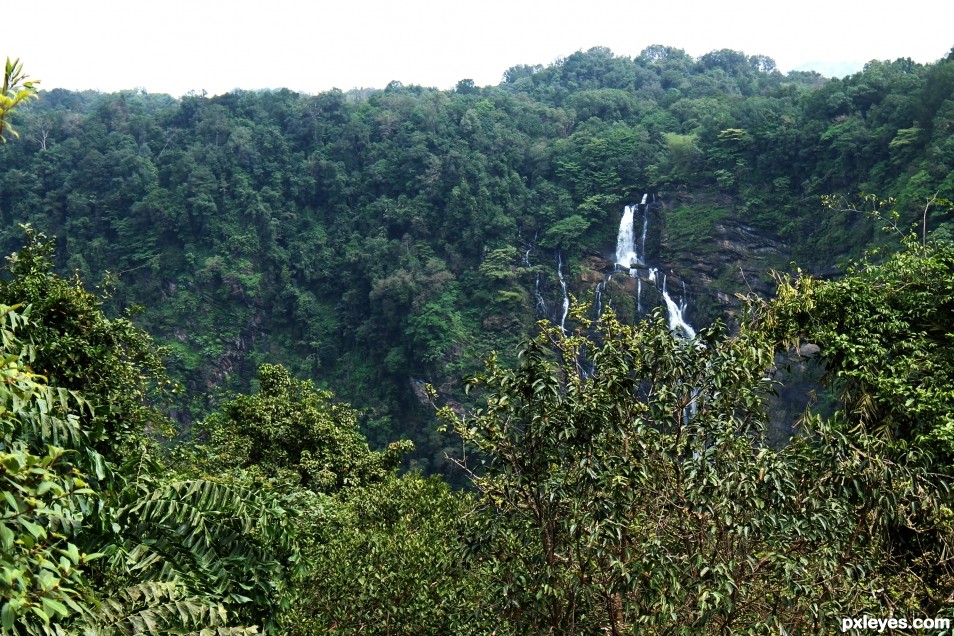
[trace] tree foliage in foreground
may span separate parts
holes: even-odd
[[[312,383],[293,379],[285,367],[265,364],[259,370],[260,393],[252,396],[238,395],[201,424],[201,428],[208,434],[211,464],[223,471],[232,467],[247,468],[271,478],[298,483],[314,491],[333,492],[345,487],[371,484],[385,480],[396,469],[403,453],[414,448],[411,442],[394,442],[385,452],[372,452],[358,430],[356,412],[347,405],[335,403],[330,392],[316,389]]]
[[[259,629],[278,634],[281,608],[289,603],[285,586],[294,567],[293,538],[285,522],[287,514],[275,493],[234,475],[199,476],[177,468],[167,459],[156,435],[166,427],[150,400],[165,381],[157,353],[150,339],[127,319],[110,319],[101,312],[99,298],[85,291],[78,280],[63,280],[51,271],[51,245],[41,237],[30,235],[27,246],[10,260],[9,279],[0,283],[0,296],[30,302],[19,310],[3,305],[2,352],[3,382],[0,386],[0,475],[3,498],[0,508],[0,616],[5,634],[81,633],[106,635],[152,633],[253,633]]]
[[[879,458],[890,466],[909,467],[930,478],[921,488],[920,499],[889,509],[879,496],[911,486],[896,473],[884,487],[865,490],[866,506],[892,528],[880,568],[885,575],[885,605],[930,615],[954,608],[954,508],[948,488],[954,472],[954,243],[922,236],[920,242],[912,236],[905,239],[903,249],[880,260],[859,263],[843,278],[825,282],[804,273],[794,279],[782,278],[775,298],[759,303],[756,323],[779,348],[808,341],[821,347],[816,357],[826,370],[824,382],[839,397],[841,408],[831,425],[855,445],[865,449],[866,457]]]
[[[592,324],[581,313],[577,318],[590,333],[569,336],[550,326],[522,349],[517,369],[502,368],[492,359],[471,386],[485,395],[485,407],[465,416],[442,412],[475,453],[465,464],[480,495],[469,555],[492,573],[490,601],[497,611],[532,633],[823,633],[834,629],[834,617],[898,611],[934,615],[950,607],[954,583],[947,555],[952,545],[947,477],[923,460],[931,443],[892,454],[869,429],[847,426],[851,409],[827,419],[807,413],[800,433],[781,451],[767,444],[763,401],[771,387],[766,372],[774,363],[775,341],[758,319],[731,338],[714,326],[689,342],[672,335],[661,316],[634,326],[621,325],[611,314]],[[860,314],[879,290],[870,284],[888,269],[859,272],[848,283],[820,283]],[[933,252],[898,257],[928,267]],[[840,342],[862,343],[864,335],[840,330]],[[832,367],[835,379],[850,380],[850,368]],[[840,351],[834,343],[826,351],[837,359]]]
[[[284,625],[287,633],[306,635],[327,632],[409,634],[433,633],[488,634],[498,622],[494,617],[474,615],[485,593],[464,563],[460,540],[469,508],[469,498],[453,492],[441,480],[413,474],[397,477],[395,468],[410,442],[394,442],[386,452],[372,452],[357,429],[356,414],[348,405],[334,402],[330,393],[291,377],[284,367],[265,364],[259,370],[260,393],[236,396],[200,425],[204,440],[197,457],[207,470],[224,475],[236,470],[274,480],[295,512],[294,527],[289,528],[300,548],[292,601]]]
[[[471,497],[451,490],[442,480],[410,474],[383,483],[352,489],[308,507],[302,512],[312,533],[303,550],[303,558],[312,568],[298,587],[298,602],[293,612],[296,635],[332,633],[351,634],[379,633],[397,635],[440,634],[480,635],[507,632],[507,619],[491,611],[486,601],[489,592],[483,572],[465,560],[461,539],[470,523]]]
[[[35,85],[40,82],[36,80],[30,80],[28,75],[24,74],[22,63],[17,59],[11,61],[8,57],[5,64],[2,89],[0,87],[0,144],[7,143],[7,135],[18,138],[19,134],[10,123],[9,119],[13,111],[21,104],[37,97],[38,91]]]
[[[521,351],[516,369],[491,360],[470,388],[485,407],[462,415],[446,409],[442,413],[464,440],[475,494],[454,493],[438,480],[393,474],[397,452],[373,453],[356,430],[355,412],[276,365],[262,366],[259,395],[235,397],[203,425],[204,442],[167,453],[145,429],[131,429],[123,453],[98,453],[92,437],[101,408],[138,413],[114,393],[122,391],[85,367],[70,367],[76,389],[56,389],[29,369],[52,342],[70,359],[94,348],[92,333],[113,323],[91,308],[87,320],[42,323],[26,308],[5,310],[3,409],[3,518],[0,522],[3,630],[13,634],[282,633],[642,634],[830,632],[837,617],[863,615],[945,616],[952,608],[950,469],[944,446],[949,393],[934,377],[948,372],[953,268],[949,244],[912,245],[879,265],[861,266],[844,280],[790,282],[772,301],[756,302],[740,333],[730,337],[716,325],[689,342],[673,335],[661,315],[629,327],[608,314],[593,322],[579,309],[575,334],[546,326]],[[797,340],[818,343],[834,387],[854,387],[834,417],[806,413],[799,433],[781,450],[767,443],[764,406],[776,353]],[[3,289],[35,288],[37,309],[52,295],[64,307],[84,308],[89,296],[78,286],[28,268],[17,271]],[[146,375],[135,360],[100,357],[105,369],[139,381],[129,394],[146,400]],[[863,412],[856,407],[859,389],[879,408]],[[879,365],[896,370],[887,385],[873,370]]]
[[[89,408],[78,394],[52,388],[29,368],[34,350],[20,339],[24,327],[29,324],[29,317],[14,307],[0,305],[0,486],[0,623],[4,634],[18,625],[21,633],[39,633],[51,622],[84,612],[93,596],[83,572],[90,560],[102,555],[87,554],[81,550],[80,532],[84,518],[91,513],[97,502],[97,493],[88,486],[85,473],[76,460],[86,441],[77,414]]]
[[[93,447],[106,458],[119,464],[139,456],[143,448],[155,445],[156,436],[170,433],[169,420],[153,407],[171,387],[165,374],[160,353],[152,339],[128,317],[110,318],[103,313],[103,297],[86,290],[79,277],[63,278],[54,271],[55,242],[27,227],[23,248],[7,258],[6,280],[0,280],[0,302],[29,305],[31,318],[23,328],[23,338],[32,343],[31,367],[53,386],[82,393],[91,408],[80,414],[80,424]]]
[[[886,452],[902,453],[916,449],[929,454],[930,463],[948,472],[954,467],[954,299],[954,243],[942,241],[927,245],[909,237],[903,250],[885,258],[882,262],[871,261],[854,266],[843,278],[825,282],[802,272],[796,279],[782,278],[775,298],[762,304],[762,327],[782,346],[807,341],[818,344],[829,384],[837,390],[849,428],[859,434],[868,434],[882,441]]]

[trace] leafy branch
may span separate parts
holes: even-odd
[[[28,75],[24,74],[22,64],[18,58],[12,61],[8,57],[6,60],[2,91],[0,95],[0,143],[6,143],[5,132],[14,137],[19,137],[18,133],[8,121],[10,113],[20,104],[38,96],[36,84],[40,84],[39,80],[30,80]]]

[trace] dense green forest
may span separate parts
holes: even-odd
[[[514,66],[494,88],[462,80],[452,92],[393,83],[384,89],[302,95],[282,90],[206,96],[37,92],[8,62],[0,125],[0,242],[10,257],[0,288],[4,382],[0,386],[0,616],[4,633],[443,634],[829,633],[847,616],[950,617],[954,608],[954,523],[949,486],[954,463],[954,54],[933,64],[875,61],[843,80],[777,71],[771,59],[723,49],[697,58],[657,45],[632,59],[594,48],[544,66]],[[684,284],[697,337],[673,335],[662,308],[638,310],[626,275],[609,280],[622,208],[649,193],[650,258]],[[817,402],[800,403],[779,440],[777,397],[806,376],[818,385]],[[575,297],[592,300],[598,280],[608,309],[597,316],[588,302],[574,303],[565,330],[553,325],[563,275]]]
[[[435,436],[432,417],[414,388],[426,381],[461,401],[459,380],[493,349],[510,356],[517,343],[535,332],[537,274],[552,308],[557,291],[555,250],[561,250],[577,297],[593,294],[592,258],[613,250],[622,207],[650,191],[664,203],[652,225],[654,258],[687,279],[698,325],[733,311],[736,291],[772,291],[768,271],[798,265],[828,275],[848,255],[859,255],[878,234],[864,216],[825,208],[819,196],[864,191],[895,198],[906,222],[919,217],[929,196],[954,197],[951,95],[954,63],[871,62],[863,73],[831,82],[810,73],[780,74],[769,58],[719,50],[695,60],[681,51],[656,45],[632,60],[601,49],[576,53],[546,68],[516,66],[499,86],[479,88],[464,80],[451,92],[393,83],[383,90],[300,95],[285,91],[174,98],[137,92],[104,95],[53,90],[27,105],[17,123],[21,138],[0,155],[0,244],[8,254],[24,241],[18,223],[28,223],[58,240],[57,267],[95,286],[111,275],[110,311],[145,308],[135,321],[170,350],[165,360],[191,400],[176,405],[176,416],[186,422],[204,416],[217,389],[248,391],[259,364],[278,361],[356,406],[374,447],[403,436],[418,443],[417,466],[441,471],[448,440]],[[613,305],[629,319],[633,313],[620,296]],[[932,214],[931,229],[951,218]],[[631,290],[617,286],[609,292],[625,297]]]

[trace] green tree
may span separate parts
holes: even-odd
[[[485,606],[486,589],[463,563],[461,539],[470,502],[436,478],[425,479],[415,473],[399,478],[394,474],[398,459],[409,443],[393,443],[385,453],[372,452],[357,429],[356,414],[346,405],[334,403],[331,394],[292,378],[286,368],[265,364],[259,369],[259,394],[234,398],[200,426],[207,436],[206,445],[195,461],[216,473],[240,471],[269,478],[280,486],[296,520],[288,529],[299,547],[292,601],[282,624],[289,634],[311,634],[333,630],[348,633],[379,632],[393,634],[447,633],[487,633],[499,622],[489,614],[474,617]]]
[[[832,617],[858,614],[894,602],[885,586],[897,561],[889,556],[893,529],[920,506],[939,515],[938,483],[917,464],[900,464],[872,453],[876,441],[869,437],[848,438],[835,422],[814,418],[809,433],[779,451],[769,446],[762,403],[771,384],[764,370],[773,364],[774,349],[759,328],[728,338],[718,328],[706,329],[692,342],[673,336],[660,315],[631,328],[609,315],[593,324],[578,310],[576,317],[595,340],[548,328],[521,351],[519,368],[507,369],[492,359],[471,386],[484,392],[485,406],[469,415],[442,411],[481,462],[464,462],[480,495],[470,555],[490,571],[497,610],[529,633],[763,633],[766,629],[818,633],[834,630]]]
[[[0,284],[0,294],[30,299],[29,316],[3,306],[2,353],[3,381],[0,385],[0,514],[2,622],[5,633],[44,633],[73,627],[90,634],[164,633],[215,628],[230,633],[251,633],[260,627],[277,634],[283,607],[288,604],[285,586],[294,567],[293,533],[289,532],[282,502],[266,488],[234,476],[210,478],[195,469],[177,470],[165,459],[154,435],[167,427],[149,403],[149,378],[162,372],[150,340],[126,320],[110,320],[101,313],[100,299],[84,291],[78,281],[67,282],[50,273],[51,245],[33,236],[27,247],[11,259],[11,279]],[[71,386],[56,388],[30,367]]]
[[[297,533],[290,527],[296,510],[266,483],[238,475],[203,475],[199,469],[150,464],[148,457],[141,460],[138,475],[127,474],[123,490],[108,495],[87,540],[101,546],[104,567],[94,573],[101,605],[87,620],[91,633],[106,635],[141,633],[157,634],[219,628],[227,633],[285,633],[284,615],[294,599],[291,582],[298,568]]]
[[[387,634],[472,634],[507,633],[508,624],[492,610],[481,570],[470,568],[462,557],[471,498],[452,491],[438,478],[426,479],[414,473],[380,483],[348,489],[332,499],[324,498],[303,507],[312,535],[301,556],[310,566],[299,587],[298,606],[300,621],[297,633],[308,634],[333,630],[344,634],[376,633]]]
[[[879,261],[872,258],[855,265],[840,279],[824,281],[802,272],[795,279],[781,278],[776,297],[761,304],[760,317],[768,335],[783,347],[796,347],[807,342],[820,348],[815,358],[825,371],[822,381],[838,398],[841,408],[831,423],[852,445],[866,448],[869,459],[925,475],[920,497],[907,497],[899,515],[886,515],[887,543],[880,568],[892,593],[892,603],[930,616],[949,608],[954,586],[954,568],[947,556],[954,545],[949,485],[954,469],[954,355],[954,302],[954,244],[948,241],[918,241],[913,235],[905,239],[901,250]]]
[[[6,143],[8,135],[18,138],[19,134],[10,124],[9,119],[13,111],[21,104],[37,97],[38,90],[35,85],[40,82],[36,80],[29,80],[29,76],[23,73],[22,63],[17,59],[11,62],[8,56],[6,60],[2,90],[0,88],[0,143]]]
[[[282,366],[265,364],[259,370],[260,393],[253,396],[237,396],[202,423],[200,428],[208,435],[210,458],[220,471],[235,467],[249,469],[265,476],[298,483],[318,492],[332,493],[344,487],[375,483],[388,477],[397,466],[403,453],[413,448],[411,442],[395,442],[384,452],[372,452],[358,430],[356,413],[348,405],[335,403],[330,392],[316,389],[311,382],[295,380]]]
[[[29,323],[29,317],[14,307],[0,305],[0,458],[0,627],[4,634],[44,634],[54,626],[89,613],[93,606],[92,591],[86,580],[86,570],[90,561],[102,555],[84,553],[80,537],[84,519],[92,513],[99,501],[75,459],[85,448],[85,433],[80,426],[78,415],[89,407],[76,393],[48,386],[45,379],[28,370],[34,348],[21,342],[20,335]]]
[[[825,382],[837,392],[850,429],[883,440],[886,455],[903,454],[916,447],[931,454],[933,464],[949,473],[954,467],[954,423],[950,391],[954,383],[954,351],[950,345],[954,336],[954,308],[948,300],[954,290],[954,244],[947,241],[922,243],[912,235],[904,240],[904,248],[881,261],[868,260],[858,263],[839,279],[826,282],[802,272],[794,279],[782,277],[776,297],[762,305],[766,320],[780,344],[814,343],[821,349],[817,357],[825,364]]]
[[[92,408],[82,414],[81,425],[94,449],[110,461],[120,464],[141,454],[143,447],[155,443],[155,435],[170,432],[169,422],[153,403],[171,388],[158,351],[152,339],[127,318],[108,318],[102,311],[103,299],[85,290],[79,278],[63,279],[53,271],[53,241],[27,227],[26,243],[20,251],[8,258],[7,271],[10,279],[0,282],[0,302],[29,305],[31,320],[24,327],[22,337],[32,342],[34,349],[32,365],[51,385],[79,392]]]
[[[663,137],[668,155],[668,159],[670,170],[670,178],[677,182],[691,182],[696,176],[696,167],[701,154],[696,142],[696,135],[692,134],[664,133]]]

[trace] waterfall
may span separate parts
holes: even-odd
[[[636,290],[637,316],[643,316],[642,295],[642,282],[644,277],[659,289],[658,268],[648,267],[648,273],[644,276],[633,265],[646,266],[646,241],[648,232],[649,214],[648,195],[644,194],[639,205],[625,206],[617,237],[616,260],[617,267],[629,269],[629,274],[637,279]],[[668,276],[663,276],[661,294],[666,305],[669,326],[671,331],[681,338],[690,339],[695,337],[697,331],[683,318],[687,307],[687,295],[684,281],[682,295],[678,303],[668,294],[667,281]],[[640,254],[637,254],[634,233],[634,214],[640,206],[642,207],[643,221],[639,244]],[[597,288],[597,296],[600,300],[605,285]],[[655,204],[655,194],[652,200]]]
[[[535,307],[536,319],[543,319],[548,317],[548,310],[546,301],[541,290],[541,272],[536,269],[535,276],[534,296],[536,301]],[[536,242],[539,234],[535,232],[533,242],[525,244],[526,248],[523,259],[524,266],[528,269],[534,269],[529,255],[536,253]]]
[[[641,234],[640,249],[640,253],[642,254],[642,258],[645,263],[647,255],[646,246],[646,240],[648,228],[648,211],[649,207],[646,203],[646,195],[644,194],[642,199],[643,213],[643,225]],[[655,194],[654,196],[654,202],[655,200]]]
[[[641,299],[642,291],[642,278],[637,276],[637,318],[641,317],[643,312],[642,307]]]
[[[541,275],[539,271],[536,273],[535,290],[537,319],[544,318],[547,314],[547,308],[545,300],[540,291],[540,283]]]
[[[595,295],[594,302],[596,318],[599,319],[600,315],[601,317],[602,309],[601,299],[603,288],[605,287],[606,281],[597,284],[595,291]]]
[[[625,206],[619,229],[617,240],[616,257],[616,264],[627,269],[631,268],[633,263],[637,261],[637,255],[635,251],[634,236],[634,224],[633,219],[635,206]]]
[[[614,274],[609,274],[604,281],[597,284],[595,291],[594,305],[595,305],[595,317],[598,321],[603,312],[602,295],[607,285],[612,279]],[[607,303],[608,307],[609,303]]]
[[[668,327],[673,336],[682,340],[693,340],[696,336],[696,331],[685,319],[684,315],[687,308],[687,292],[685,282],[682,280],[682,294],[678,304],[668,292],[668,276],[664,275],[660,285],[658,268],[648,265],[646,242],[648,233],[649,213],[648,197],[644,193],[641,202],[643,217],[642,229],[639,239],[639,255],[635,250],[633,231],[633,214],[639,206],[626,206],[618,233],[616,254],[617,270],[621,267],[629,268],[630,275],[636,277],[636,300],[637,318],[643,316],[642,293],[643,278],[660,292],[667,309]],[[688,404],[681,413],[682,422],[687,423],[697,414],[700,391],[696,386],[690,389]],[[600,303],[605,283],[597,287],[597,302]],[[635,265],[642,269],[631,269]],[[655,194],[652,203],[656,203]]]
[[[565,334],[565,323],[568,313],[570,303],[566,283],[563,276],[562,269],[562,256],[560,250],[557,250],[557,259],[558,267],[557,272],[563,295],[562,314],[560,322],[561,331]]]
[[[664,277],[662,293],[663,298],[667,306],[668,319],[670,330],[686,339],[693,339],[696,335],[695,330],[684,320],[683,315],[686,308],[685,291],[684,287],[682,300],[678,306],[669,295],[667,289],[666,277]]]

